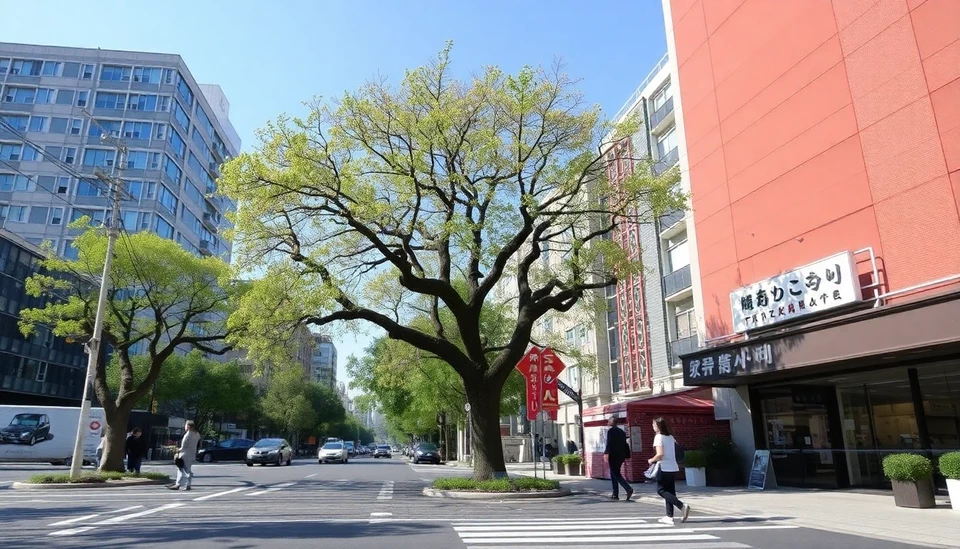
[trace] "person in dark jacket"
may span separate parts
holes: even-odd
[[[609,464],[613,493],[610,497],[615,500],[619,500],[619,487],[622,486],[626,492],[626,501],[630,500],[634,492],[632,488],[622,475],[621,470],[623,464],[626,459],[630,457],[630,449],[627,441],[625,432],[617,426],[615,418],[610,418],[608,421],[609,429],[607,433],[606,444],[604,452],[604,458]]]
[[[143,457],[145,453],[145,445],[141,435],[141,428],[134,428],[131,434],[127,437],[125,447],[127,459],[127,470],[140,475]]]

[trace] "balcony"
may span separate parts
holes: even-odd
[[[680,361],[680,356],[697,351],[700,347],[697,335],[681,338],[680,338],[670,342],[670,353],[671,365],[677,365]]]
[[[679,157],[678,148],[675,147],[664,155],[654,164],[652,169],[655,175],[660,176],[678,162]]]
[[[209,230],[214,233],[218,233],[218,220],[214,216],[214,215],[208,212],[204,212],[202,218],[202,222],[205,227]]]
[[[658,218],[659,228],[661,234],[673,227],[678,223],[683,220],[686,214],[683,210],[675,210],[666,213]]]
[[[664,291],[664,296],[669,297],[677,294],[691,287],[691,277],[690,266],[687,265],[663,277]]]
[[[650,119],[650,123],[651,131],[655,132],[660,129],[661,124],[667,120],[674,111],[674,106],[673,97],[671,97],[653,113]]]
[[[198,248],[201,254],[205,256],[209,256],[213,255],[213,251],[211,242],[207,240],[201,240]]]

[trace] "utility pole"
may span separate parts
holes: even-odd
[[[71,479],[79,478],[82,471],[84,438],[89,420],[92,387],[101,349],[103,323],[112,262],[114,245],[119,233],[120,202],[122,190],[122,180],[120,176],[126,164],[127,148],[124,142],[111,136],[103,127],[91,118],[92,123],[96,124],[101,130],[101,141],[114,145],[118,150],[113,169],[114,174],[108,174],[99,168],[95,169],[95,176],[101,181],[107,184],[111,194],[112,210],[111,220],[107,228],[108,240],[93,332],[91,338],[85,345],[85,349],[88,354],[88,363],[75,443],[70,472]]]

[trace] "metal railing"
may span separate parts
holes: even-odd
[[[692,283],[690,267],[691,266],[687,265],[668,274],[663,277],[664,289],[664,297],[673,295],[690,287]]]
[[[650,120],[650,127],[655,128],[674,110],[673,97],[671,97],[653,113]]]
[[[700,348],[699,339],[697,335],[686,337],[674,340],[670,342],[670,364],[674,365],[680,362],[680,356],[694,352]]]
[[[678,162],[679,156],[678,147],[675,147],[664,155],[653,165],[652,169],[655,175],[661,175]]]
[[[675,210],[666,213],[658,218],[660,233],[672,227],[685,218],[685,212],[680,210]]]
[[[652,69],[619,110],[613,118],[614,121],[618,121],[629,112],[641,96],[643,91],[656,75],[666,65],[669,60],[669,54],[665,53],[656,66]]]

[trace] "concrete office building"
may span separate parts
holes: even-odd
[[[337,388],[337,349],[330,336],[319,334],[313,334],[314,343],[313,352],[311,360],[311,371],[310,380],[324,384],[334,390]]]
[[[937,455],[960,447],[960,109],[960,3],[952,0],[783,2],[664,0],[668,47],[676,62],[687,156],[681,160],[690,176],[698,269],[697,284],[705,320],[697,326],[711,346],[683,357],[685,384],[726,388],[732,436],[748,460],[756,449],[770,450],[777,482],[781,485],[827,487],[888,485],[879,463],[886,454],[907,451]]]
[[[111,173],[117,167],[117,150],[101,139],[101,130],[86,113],[111,135],[125,142],[129,151],[122,174],[130,198],[122,203],[122,227],[129,231],[150,230],[175,241],[198,255],[217,255],[229,260],[231,245],[219,233],[225,222],[224,214],[235,206],[216,192],[219,165],[239,152],[241,142],[229,119],[229,104],[220,87],[198,84],[179,55],[63,47],[0,43],[0,200],[4,227],[36,245],[49,240],[58,254],[75,256],[68,222],[87,214],[100,223],[109,213],[108,197],[93,175],[96,167]]]

